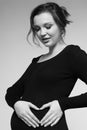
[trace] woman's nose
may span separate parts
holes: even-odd
[[[45,29],[41,29],[40,32],[41,37],[45,36],[46,34],[46,30]]]

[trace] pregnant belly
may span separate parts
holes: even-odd
[[[36,128],[31,127],[33,126],[30,127],[28,126],[19,118],[18,117],[15,112],[16,111],[14,111],[11,118],[11,130],[36,130],[34,129],[39,130],[68,130],[68,129],[66,122],[64,113],[63,115],[57,124],[52,127],[50,126],[45,127],[43,126],[39,126],[39,129],[38,127]],[[36,115],[39,120],[41,120],[43,116],[47,113],[48,109],[42,110],[43,111],[38,111],[31,109],[34,114]]]

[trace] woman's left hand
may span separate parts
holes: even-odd
[[[53,101],[43,105],[40,109],[41,110],[42,110],[48,107],[50,108],[48,112],[46,114],[42,119],[41,122],[41,127],[43,124],[45,128],[46,127],[49,125],[53,126],[53,125],[57,124],[61,117],[62,117],[63,113],[59,104],[58,100],[55,100]]]

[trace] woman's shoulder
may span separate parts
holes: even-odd
[[[86,51],[82,49],[79,45],[71,44],[72,45],[68,45],[68,47],[67,54],[71,57],[72,55],[73,59],[75,57],[81,57],[86,56],[87,58],[87,54]]]
[[[74,51],[80,49],[80,46],[75,44],[71,44],[67,45],[67,47],[70,51]]]
[[[69,52],[71,54],[75,54],[82,51],[81,47],[79,45],[73,44],[71,44],[67,46],[67,52]]]

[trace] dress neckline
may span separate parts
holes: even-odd
[[[72,44],[65,46],[60,52],[51,58],[47,59],[49,60],[43,60],[45,61],[38,62],[40,58],[43,54],[41,55],[37,58],[37,62],[35,63],[40,64],[45,63],[50,61],[54,59],[66,50],[66,48],[70,46]]]

